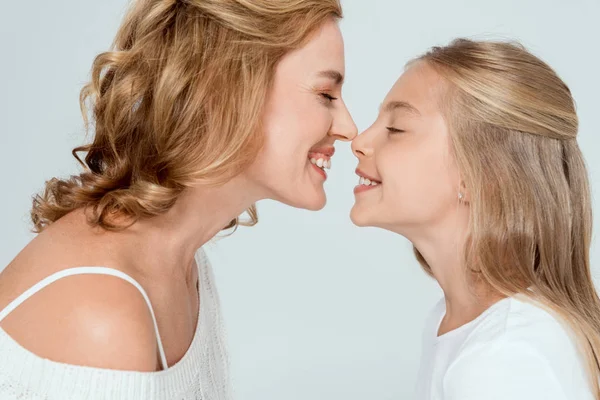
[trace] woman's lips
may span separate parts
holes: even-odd
[[[325,179],[327,179],[327,174],[324,169],[319,167],[311,162],[311,168],[314,170]]]
[[[321,175],[325,179],[327,179],[327,174],[324,169],[331,169],[331,158],[335,152],[335,148],[331,147],[325,147],[321,148],[316,148],[311,150],[308,154],[308,159],[313,169]]]

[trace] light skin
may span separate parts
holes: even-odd
[[[447,312],[439,328],[440,335],[457,328],[474,319],[498,299],[488,294],[486,288],[472,284],[472,279],[462,264],[462,253],[468,231],[469,213],[469,195],[460,178],[460,172],[452,155],[450,132],[440,106],[440,97],[444,92],[446,84],[436,71],[424,62],[418,62],[411,65],[390,90],[381,106],[378,119],[352,142],[352,149],[359,162],[357,173],[364,180],[355,189],[355,203],[351,212],[351,219],[356,225],[378,227],[400,234],[410,240],[425,258],[445,295]]]
[[[232,220],[258,200],[268,198],[296,207],[316,210],[325,206],[324,171],[309,161],[316,156],[329,161],[335,140],[352,140],[356,135],[356,128],[341,98],[341,91],[344,74],[344,53],[342,37],[337,23],[328,20],[309,40],[305,46],[286,55],[278,66],[264,112],[265,144],[256,161],[248,170],[220,187],[187,189],[173,207],[165,214],[138,222],[121,232],[107,232],[87,225],[85,211],[77,210],[60,219],[37,236],[0,275],[0,309],[37,282],[57,271],[76,266],[105,266],[120,270],[130,275],[144,287],[153,305],[169,366],[177,363],[189,348],[197,325],[199,302],[197,288],[198,279],[194,253]],[[136,288],[115,277],[82,275],[57,281],[28,300],[7,317],[0,325],[11,337],[28,350],[42,357],[64,363],[122,370],[155,371],[160,368],[155,334],[148,308]]]
[[[265,111],[269,117],[266,122],[267,136],[263,151],[269,158],[260,154],[255,164],[244,174],[250,181],[263,189],[263,196],[280,201],[292,206],[313,210],[321,209],[325,204],[326,199],[322,184],[326,178],[326,171],[311,164],[310,159],[322,159],[330,163],[335,140],[351,140],[357,135],[357,129],[341,97],[341,91],[345,68],[343,43],[337,25],[329,22],[302,50],[290,53],[281,62],[276,72],[274,86]]]

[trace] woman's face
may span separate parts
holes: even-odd
[[[423,62],[417,62],[410,67],[394,85],[381,106],[379,115],[374,124],[353,141],[352,149],[359,162],[357,172],[359,184],[355,189],[355,204],[351,212],[351,219],[356,225],[381,227],[409,236],[423,233],[423,229],[436,229],[457,209],[459,188],[459,174],[450,151],[450,140],[448,128],[439,106],[439,96],[445,85],[438,74],[428,65]]]
[[[265,133],[265,143],[256,160],[247,172],[247,177],[260,188],[264,196],[295,207],[316,210],[323,208],[326,201],[323,185],[328,176],[326,172],[331,166],[335,140],[351,140],[357,135],[357,129],[341,97],[341,92],[345,69],[343,40],[337,23],[332,20],[324,24],[302,48],[285,55],[277,67],[273,83],[266,104],[263,125]]]

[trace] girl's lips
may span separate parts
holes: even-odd
[[[354,189],[354,194],[358,194],[361,193],[374,189],[378,188],[380,185],[373,186],[361,185],[357,185]]]
[[[359,184],[354,189],[354,195],[361,193],[377,188],[381,185],[381,181],[365,173],[358,168],[357,168],[355,172],[361,178]],[[364,180],[364,185],[363,183]]]
[[[359,169],[357,168],[355,171],[355,173],[359,176],[363,178],[369,179],[372,182],[376,182],[380,184],[381,184],[381,180],[378,179],[368,175]]]

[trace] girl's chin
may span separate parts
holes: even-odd
[[[364,211],[364,210],[359,209],[361,208],[355,204],[351,210],[350,213],[350,218],[353,224],[359,227],[364,227],[373,226],[372,223],[369,218]]]

